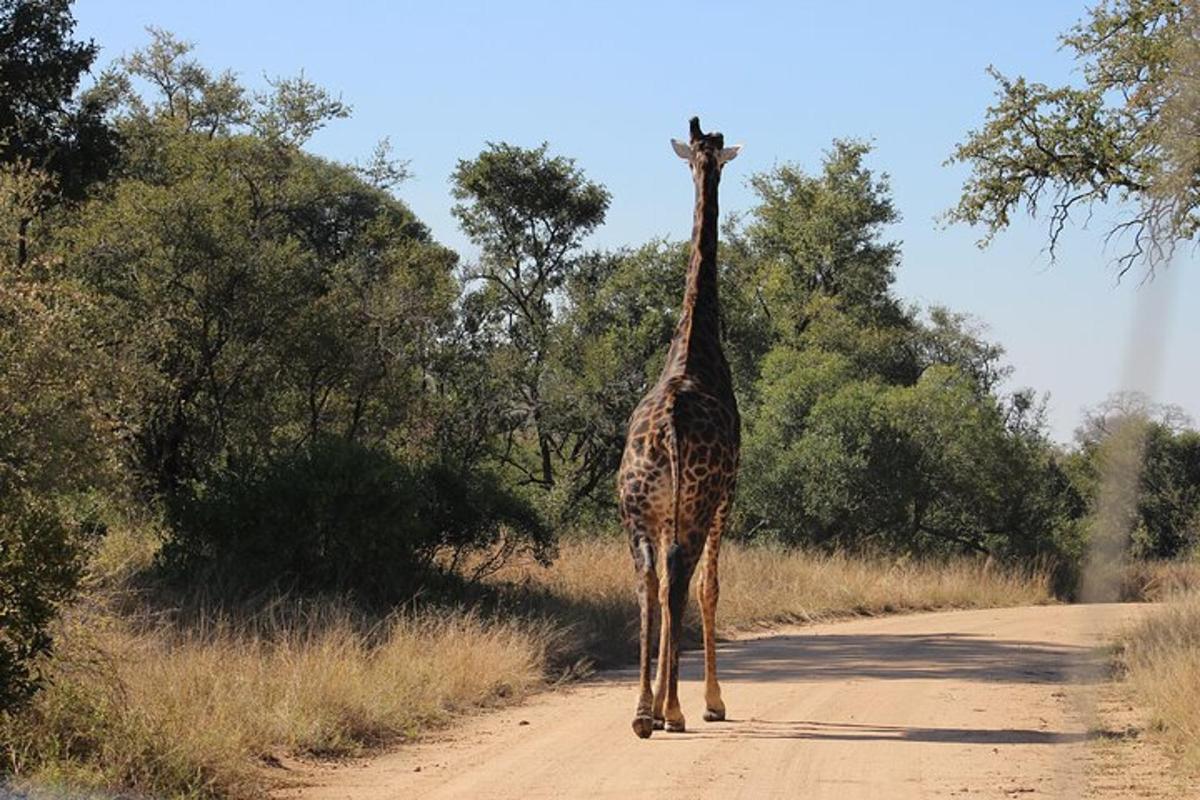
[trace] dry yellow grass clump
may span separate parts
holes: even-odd
[[[1136,627],[1129,635],[1125,644],[1125,659],[1133,685],[1153,713],[1155,725],[1177,752],[1185,768],[1200,772],[1200,704],[1195,699],[1200,696],[1200,592],[1177,597]]]
[[[260,797],[277,755],[354,755],[369,746],[403,740],[444,721],[456,711],[519,699],[540,683],[547,638],[535,624],[488,622],[468,613],[396,615],[368,629],[336,602],[316,604],[284,603],[238,624],[217,619],[204,629],[190,632],[135,631],[129,623],[77,610],[62,626],[50,684],[24,714],[7,722],[0,739],[8,742],[5,767],[28,784],[133,791],[156,797]]]
[[[1153,561],[1135,561],[1122,565],[1118,584],[1120,601],[1144,601],[1155,602],[1167,600],[1192,592],[1200,593],[1200,560],[1157,560]]]
[[[58,626],[56,658],[48,666],[51,682],[21,715],[0,719],[0,770],[27,786],[89,788],[167,797],[255,798],[288,773],[271,767],[287,756],[343,756],[411,738],[465,710],[518,700],[550,679],[590,664],[616,664],[632,657],[636,610],[631,562],[623,540],[590,538],[565,542],[555,565],[513,564],[457,606],[420,607],[381,618],[365,616],[344,602],[280,599],[248,609],[210,611],[152,606],[125,585],[146,560],[136,541],[120,537],[96,555],[93,588]],[[1039,603],[1051,600],[1045,575],[998,569],[977,561],[929,563],[814,555],[805,552],[727,544],[722,555],[722,596],[718,622],[725,633],[766,623],[911,610]]]

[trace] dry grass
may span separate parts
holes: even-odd
[[[257,797],[284,772],[270,767],[280,756],[344,756],[411,738],[464,711],[519,699],[562,672],[578,670],[582,662],[612,664],[631,657],[636,616],[631,563],[624,542],[605,538],[566,542],[552,568],[515,564],[475,592],[474,610],[433,608],[371,619],[336,601],[277,600],[253,611],[151,615],[118,586],[146,562],[150,544],[121,535],[97,554],[90,597],[62,621],[50,685],[21,716],[0,721],[0,768],[27,785],[133,791],[157,797]],[[805,554],[801,552],[727,545],[722,555],[722,596],[718,622],[725,633],[765,624],[926,609],[1013,605],[1051,601],[1047,576],[1000,570],[974,560],[939,564]]]
[[[1124,658],[1134,687],[1153,713],[1154,727],[1158,728],[1177,754],[1186,769],[1200,773],[1200,683],[1200,593],[1190,593],[1176,598],[1139,625],[1129,634],[1125,644]]]
[[[1120,568],[1119,599],[1126,602],[1159,602],[1188,593],[1200,593],[1200,560],[1186,560],[1168,561],[1134,561]]]
[[[259,797],[272,777],[266,767],[281,755],[343,756],[356,754],[373,745],[401,741],[442,722],[457,711],[520,699],[540,684],[548,634],[534,624],[487,622],[471,614],[395,616],[368,628],[337,602],[314,604],[284,603],[238,624],[217,620],[207,629],[183,634],[142,630],[120,620],[77,610],[63,624],[51,683],[25,714],[0,729],[0,740],[10,741],[5,766],[28,784],[133,791],[157,797]]]
[[[742,630],[774,624],[805,622],[852,615],[869,615],[937,609],[1008,606],[1052,602],[1048,571],[999,568],[989,562],[970,559],[938,562],[816,554],[767,546],[741,546],[729,541],[723,545],[720,562],[721,590],[717,621],[720,634],[728,636]],[[514,565],[496,577],[524,589],[525,597],[514,601],[566,624],[568,634],[563,640],[568,658],[591,658],[602,666],[633,660],[637,609],[631,561],[625,541],[603,538],[586,538],[563,543],[559,559],[548,569],[529,564]],[[695,602],[689,603],[689,631],[698,636]]]

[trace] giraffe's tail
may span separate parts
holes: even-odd
[[[667,584],[672,587],[672,592],[677,591],[677,587],[686,584],[683,577],[684,570],[682,549],[679,542],[680,536],[680,499],[682,476],[682,456],[676,424],[672,412],[671,437],[672,501],[672,539],[665,552]]]
[[[669,427],[670,435],[669,440],[670,454],[672,506],[671,513],[672,534],[668,552],[678,548],[680,532],[680,499],[682,468],[682,457],[677,428],[674,418],[674,407],[672,407],[672,418]]]
[[[664,554],[669,600],[672,614],[682,614],[683,605],[686,601],[688,578],[684,550],[680,543],[681,527],[681,506],[680,501],[682,469],[682,461],[677,436],[673,434],[674,446],[672,464],[673,474],[672,540],[667,546]]]
[[[682,592],[686,593],[686,581],[683,550],[676,541],[669,546],[665,555],[666,561],[666,569],[669,591],[672,595],[680,593],[680,587],[684,587]]]

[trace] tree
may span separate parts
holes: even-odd
[[[0,460],[0,712],[28,697],[39,685],[38,661],[51,650],[47,627],[61,605],[71,597],[81,570],[84,524],[64,507],[64,500],[101,484],[112,486],[118,482],[107,454],[114,443],[95,403],[100,362],[92,301],[52,258],[35,255],[18,264],[13,240],[22,235],[20,223],[34,213],[33,201],[51,178],[14,165],[0,167],[0,295]]]
[[[94,61],[98,49],[93,42],[78,42],[71,38],[75,23],[70,13],[70,0],[0,0],[0,164],[22,164],[50,178],[38,200],[17,223],[16,258],[19,264],[26,260],[28,227],[36,217],[56,202],[80,200],[88,186],[106,176],[118,156],[116,135],[103,118],[107,110],[101,94],[89,93],[75,95],[81,79]]]
[[[191,48],[163,31],[152,31],[152,42],[107,73],[100,88],[112,98],[126,153],[121,168],[103,188],[66,216],[56,234],[61,266],[95,303],[102,351],[123,368],[108,419],[125,446],[119,450],[137,483],[139,500],[163,512],[170,531],[162,559],[184,576],[219,570],[231,591],[277,581],[301,591],[356,590],[375,599],[396,599],[438,569],[461,567],[465,553],[486,550],[473,564],[475,573],[522,549],[546,558],[553,539],[535,510],[469,452],[460,422],[474,363],[450,365],[462,354],[455,254],[436,243],[407,206],[384,188],[403,176],[384,148],[365,169],[331,162],[303,151],[304,140],[329,120],[345,115],[344,105],[302,78],[275,80],[267,94],[250,94],[228,74],[216,76],[190,57]]]
[[[743,514],[754,533],[768,533],[786,541],[841,548],[880,547],[905,553],[974,552],[1006,556],[1065,555],[1062,538],[1083,510],[1040,430],[1019,430],[1010,425],[1002,403],[979,388],[972,376],[950,365],[931,365],[913,386],[886,385],[877,380],[856,380],[854,365],[841,355],[826,352],[774,350],[764,371],[763,403],[746,442],[745,469],[757,479],[745,485]]]
[[[624,448],[625,425],[636,404],[658,375],[678,318],[687,261],[687,244],[654,241],[640,247],[585,257],[565,283],[560,321],[555,327],[543,385],[544,419],[550,429],[566,434],[553,438],[558,483],[563,484],[562,506],[573,510],[589,499],[593,510],[611,514],[615,497],[611,486]]]
[[[969,315],[952,311],[939,305],[929,308],[928,322],[920,326],[915,338],[918,348],[920,369],[935,365],[952,365],[972,378],[974,384],[981,393],[992,393],[1013,370],[1002,362],[1005,348],[984,338],[984,327]]]
[[[972,171],[957,205],[947,219],[985,226],[984,245],[1009,225],[1013,213],[1023,206],[1031,216],[1046,219],[1050,255],[1053,261],[1064,225],[1096,205],[1114,201],[1120,209],[1132,203],[1133,209],[1107,231],[1106,239],[1127,238],[1116,263],[1122,276],[1139,260],[1150,270],[1169,259],[1177,243],[1194,240],[1200,228],[1200,5],[1194,0],[1102,0],[1060,40],[1083,65],[1083,87],[1051,87],[989,70],[998,83],[997,100],[987,111],[985,124],[959,145],[948,162],[968,164]]]
[[[762,200],[735,241],[734,258],[753,279],[756,297],[745,306],[767,320],[771,333],[746,405],[743,470],[756,478],[743,484],[738,510],[743,531],[827,547],[878,547],[915,553],[964,551],[1023,556],[1061,552],[1059,537],[1082,512],[1045,436],[1044,418],[1031,392],[1000,397],[997,386],[1009,373],[1001,347],[985,339],[981,325],[967,316],[934,306],[926,316],[900,303],[890,289],[899,263],[899,246],[882,239],[887,225],[895,219],[886,179],[876,179],[863,163],[866,145],[838,141],[827,156],[820,176],[809,176],[790,166],[751,179]]]
[[[502,143],[489,145],[475,160],[460,161],[452,177],[454,197],[459,201],[452,209],[464,231],[481,250],[477,266],[466,273],[466,279],[478,287],[466,301],[469,326],[489,343],[489,358],[507,407],[500,426],[497,459],[516,474],[518,483],[551,491],[559,481],[554,464],[574,432],[548,421],[547,372],[558,313],[555,309],[561,288],[580,266],[582,240],[603,222],[611,198],[603,186],[587,180],[571,159],[549,155],[546,143],[530,150]]]
[[[1071,456],[1071,479],[1091,507],[1099,503],[1104,477],[1133,463],[1127,478],[1131,487],[1121,544],[1127,531],[1129,554],[1142,558],[1174,558],[1192,554],[1200,544],[1200,436],[1185,413],[1178,407],[1153,403],[1142,392],[1117,392],[1086,412],[1084,422],[1076,432],[1077,449]]]
[[[395,446],[416,457],[428,456],[435,414],[426,384],[436,343],[453,322],[455,256],[431,240],[429,232],[400,200],[362,180],[353,168],[316,158],[299,148],[305,136],[344,110],[323,91],[296,80],[276,81],[273,94],[251,98],[228,76],[216,78],[189,57],[190,47],[158,31],[149,47],[132,54],[104,80],[118,102],[127,155],[121,170],[104,192],[83,206],[63,232],[67,265],[100,300],[106,316],[106,347],[136,375],[116,415],[142,486],[150,495],[171,496],[225,469],[251,469],[279,449],[300,446],[331,434],[363,444]],[[139,95],[129,90],[134,76],[145,79],[157,94]]]
[[[740,245],[747,248],[758,265],[757,281],[763,313],[769,317],[777,336],[785,338],[802,334],[810,319],[804,309],[815,297],[836,298],[858,319],[891,326],[903,321],[901,310],[890,291],[899,261],[899,245],[881,240],[884,229],[900,219],[892,203],[887,175],[877,176],[864,164],[870,145],[852,140],[836,140],[825,154],[820,175],[809,175],[797,166],[787,164],[751,177],[750,184],[759,198],[743,236],[735,237],[734,252]]]

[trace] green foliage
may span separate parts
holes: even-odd
[[[1110,229],[1109,235],[1129,235],[1128,243],[1118,261],[1122,274],[1143,258],[1150,269],[1170,256],[1176,242],[1194,239],[1200,224],[1200,144],[1193,120],[1200,89],[1195,73],[1200,60],[1200,7],[1190,0],[1104,0],[1060,40],[1083,65],[1084,86],[1054,88],[990,71],[998,83],[997,100],[987,111],[987,122],[959,145],[949,161],[968,164],[972,170],[958,205],[947,214],[950,220],[985,226],[984,244],[1009,224],[1012,214],[1023,206],[1035,217],[1048,207],[1049,253],[1053,256],[1067,220],[1098,203],[1134,201],[1138,207]]]
[[[135,76],[156,76],[164,96],[156,101],[127,100],[121,129],[129,132],[127,166],[105,193],[85,205],[65,234],[68,266],[101,299],[113,353],[134,377],[119,413],[120,423],[133,444],[132,464],[147,492],[167,495],[215,470],[253,465],[275,452],[327,434],[419,451],[428,445],[426,394],[422,384],[433,344],[452,322],[454,254],[440,247],[401,202],[359,178],[353,169],[309,156],[295,147],[301,133],[281,134],[290,124],[312,129],[317,119],[294,110],[296,104],[331,109],[313,100],[314,92],[285,81],[276,85],[289,99],[233,103],[236,87],[182,60],[188,49],[159,33],[151,47],[126,59]],[[272,135],[256,135],[238,127],[269,119]]]
[[[605,455],[596,455],[596,432],[573,426],[574,415],[560,403],[551,366],[561,315],[557,308],[562,289],[582,265],[581,243],[603,220],[611,197],[601,185],[589,181],[570,159],[549,155],[547,145],[528,150],[506,144],[491,144],[474,160],[460,162],[452,177],[454,197],[460,202],[452,209],[464,231],[481,250],[478,266],[465,274],[471,291],[464,301],[465,320],[476,356],[487,362],[487,371],[496,378],[487,389],[500,399],[492,456],[518,485],[544,490],[545,508],[558,518],[570,519],[581,500],[612,467]]]
[[[1146,441],[1145,459],[1141,479],[1142,494],[1138,507],[1140,522],[1133,532],[1133,552],[1135,556],[1164,559],[1195,554],[1200,543],[1200,433],[1194,430],[1174,431],[1156,423],[1150,427]]]
[[[544,560],[550,552],[551,536],[532,507],[512,494],[486,473],[467,474],[443,464],[406,463],[388,452],[335,439],[319,439],[296,452],[282,452],[264,464],[245,472],[223,471],[192,491],[177,493],[169,505],[169,518],[176,533],[164,554],[172,568],[211,576],[213,582],[236,591],[257,590],[268,585],[298,587],[305,591],[349,592],[373,601],[403,599],[412,595],[436,568],[454,570],[473,553],[480,556],[471,563],[471,574],[479,576],[515,552],[530,552]]]
[[[1048,513],[1061,498],[1043,482],[1055,465],[1043,440],[1021,436],[1006,425],[1002,408],[992,396],[981,392],[970,376],[951,366],[931,366],[913,386],[886,385],[877,379],[856,379],[853,365],[842,355],[819,351],[779,350],[771,354],[764,372],[761,407],[746,442],[746,471],[758,478],[745,483],[743,512],[752,528],[783,540],[846,548],[873,547],[912,552],[969,550],[1026,556],[1056,551],[1056,517]]]
[[[1138,558],[1163,559],[1195,556],[1200,548],[1200,433],[1191,427],[1191,421],[1178,408],[1153,404],[1139,392],[1116,393],[1087,412],[1083,426],[1077,432],[1078,447],[1071,457],[1071,478],[1078,491],[1093,505],[1098,498],[1105,469],[1114,455],[1111,451],[1122,426],[1137,425],[1141,467],[1131,521],[1131,555]]]
[[[859,320],[893,325],[901,318],[901,309],[889,290],[899,261],[899,245],[881,240],[884,228],[900,219],[892,204],[887,176],[876,177],[863,163],[871,148],[862,142],[838,140],[825,155],[820,175],[809,175],[797,166],[787,164],[751,177],[750,184],[760,200],[743,234],[757,264],[762,303],[778,336],[785,339],[802,333],[810,320],[804,309],[817,296],[840,299],[843,306]]]
[[[0,493],[0,714],[28,698],[41,683],[40,660],[50,652],[52,641],[47,629],[62,603],[72,596],[80,574],[81,551],[68,526],[51,503],[7,486]]]
[[[611,520],[614,496],[610,488],[624,448],[625,423],[646,388],[657,379],[676,321],[687,256],[684,245],[656,241],[635,249],[595,255],[583,261],[566,285],[563,319],[555,329],[543,387],[547,425],[570,434],[571,449],[560,473],[570,490],[566,499],[577,508]]]
[[[0,711],[27,696],[38,684],[38,659],[48,653],[50,642],[45,629],[59,605],[70,597],[77,581],[80,556],[80,526],[65,512],[63,499],[113,477],[101,420],[91,394],[96,387],[90,376],[99,367],[96,350],[89,344],[93,335],[90,300],[40,255],[40,242],[31,241],[33,257],[19,263],[14,258],[15,248],[0,248],[0,409]],[[33,212],[30,201],[49,180],[45,175],[6,166],[0,169],[0,231],[13,236]]]
[[[751,180],[762,199],[737,255],[753,264],[762,308],[775,334],[754,384],[749,390],[743,470],[754,478],[740,483],[742,527],[753,535],[836,548],[880,548],[914,553],[971,551],[1027,557],[1046,553],[1066,557],[1081,507],[1048,442],[1034,399],[1025,391],[1003,399],[995,391],[1007,373],[1001,347],[987,341],[971,318],[934,306],[925,317],[901,305],[890,292],[899,249],[880,240],[886,224],[895,219],[886,181],[876,179],[862,161],[869,151],[862,145],[838,142],[815,178],[790,165]]]
[[[29,225],[54,206],[80,200],[94,183],[104,178],[119,158],[119,138],[104,118],[109,106],[105,97],[92,92],[76,96],[76,88],[97,54],[96,44],[71,39],[75,22],[70,13],[70,0],[0,0],[0,164],[10,169],[31,170],[44,178],[37,192],[22,204],[12,248],[16,262],[22,265],[28,258]]]
[[[91,183],[104,177],[117,155],[117,140],[103,118],[107,108],[97,95],[76,96],[76,90],[99,50],[93,42],[81,42],[71,39],[75,24],[70,12],[70,0],[1,0],[0,5],[0,164],[24,163],[53,177],[57,195],[77,200]]]

